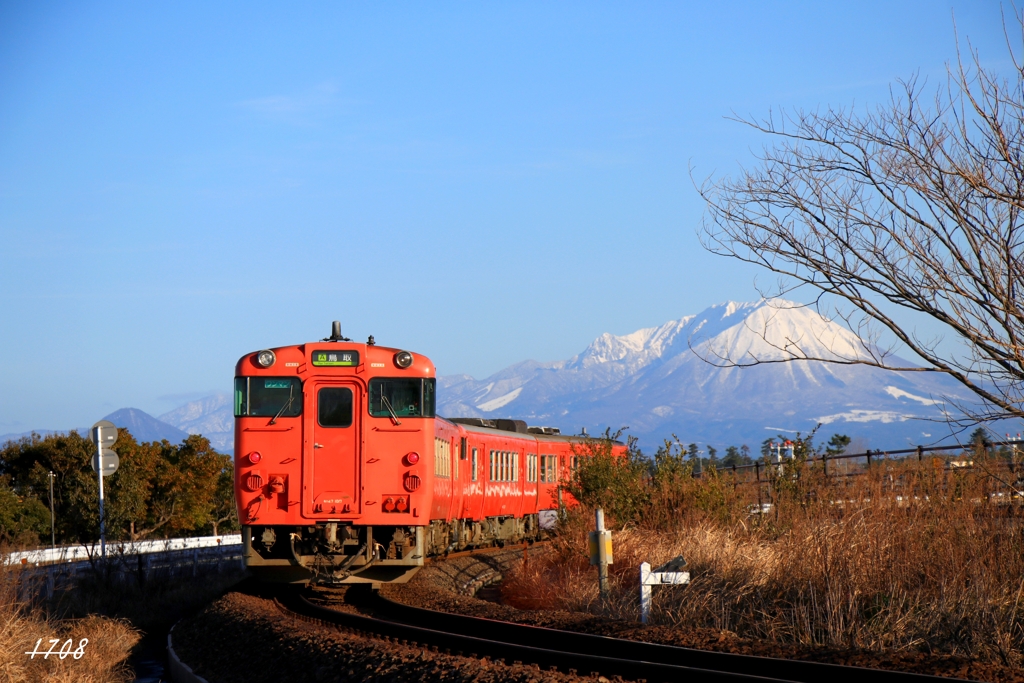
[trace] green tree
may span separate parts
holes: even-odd
[[[969,447],[975,458],[982,458],[989,454],[992,444],[987,430],[983,427],[978,427],[971,433],[968,441]]]
[[[833,434],[829,441],[825,451],[826,454],[830,456],[842,455],[851,442],[851,438],[849,436],[838,434]]]
[[[240,529],[234,497],[234,473],[233,464],[228,457],[227,463],[218,476],[217,486],[210,518],[210,531],[212,535],[220,535],[237,531]]]
[[[722,460],[722,465],[726,467],[741,466],[751,464],[751,460],[748,453],[744,453],[738,448],[734,446],[729,446],[726,450],[726,454]],[[749,453],[749,448],[746,449]]]
[[[50,536],[50,511],[46,504],[31,494],[25,495],[16,490],[11,484],[9,475],[0,475],[0,545],[27,546],[39,545],[41,538]]]
[[[232,467],[230,458],[213,450],[208,440],[200,436],[191,436],[177,446],[166,442],[138,443],[128,430],[121,429],[115,449],[121,462],[118,471],[104,479],[106,524],[109,539],[139,539],[154,536],[166,537],[199,532],[224,516],[225,496],[233,507],[233,500],[224,487],[224,472]],[[55,472],[54,484],[57,538],[61,543],[92,542],[98,538],[99,523],[98,502],[98,480],[89,463],[96,447],[76,432],[41,437],[36,435],[5,444],[0,450],[0,476],[7,477],[8,487],[24,500],[47,500],[49,487],[48,472]]]
[[[674,434],[672,439],[666,439],[655,453],[651,469],[652,481],[657,486],[676,486],[680,479],[692,477],[694,465],[693,459],[688,460],[688,455],[677,437]]]

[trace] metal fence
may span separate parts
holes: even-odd
[[[141,541],[132,541],[107,543],[108,555],[113,558],[185,550],[238,546],[242,543],[240,534]],[[100,555],[99,542],[92,544],[84,544],[63,546],[8,553],[0,558],[4,565],[26,564],[35,565],[84,561],[92,561]]]
[[[861,453],[829,455],[819,454],[799,460],[809,465],[820,463],[824,472],[828,474],[829,462],[834,463],[851,460],[864,460],[865,472],[875,463],[887,460],[904,460],[915,458],[920,462],[926,453],[938,453],[941,458],[947,460],[947,466],[970,468],[974,466],[972,458],[977,454],[976,446],[942,446],[926,447],[918,446],[913,448],[892,450],[867,450]],[[985,448],[989,456],[995,457],[991,449],[1003,447],[1011,447],[1010,459],[1004,463],[995,463],[1012,472],[1024,471],[1024,442],[1020,441],[989,442]],[[761,471],[794,461],[793,457],[779,455],[774,461],[767,455],[764,460],[742,465],[715,466],[715,470],[737,473],[751,472],[755,474],[755,479],[760,479]],[[950,451],[959,451],[959,455]]]
[[[829,479],[864,476],[881,466],[929,459],[941,463],[943,470],[962,474],[975,473],[985,478],[988,489],[986,503],[1024,505],[1024,442],[1015,440],[988,443],[983,447],[974,445],[921,447],[890,450],[868,450],[864,452],[848,454],[819,454],[803,458],[785,457],[777,450],[778,455],[743,465],[714,466],[717,476],[732,474],[732,483],[736,485],[753,485],[758,487],[758,503],[763,509],[764,503],[760,488],[783,476],[797,476],[801,469],[815,471]],[[700,479],[710,474],[710,469],[694,474]],[[892,488],[897,489],[899,484],[894,480]],[[1007,449],[1000,453],[995,450],[1001,448]]]

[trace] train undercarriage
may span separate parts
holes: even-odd
[[[369,526],[340,522],[325,522],[307,526],[243,526],[242,533],[246,565],[259,578],[269,581],[295,583],[341,584],[362,583],[407,583],[429,557],[441,556],[454,552],[541,540],[547,536],[536,514],[517,518],[512,516],[492,517],[479,521],[469,519],[448,521],[434,520],[427,526]]]

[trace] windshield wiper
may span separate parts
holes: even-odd
[[[292,405],[294,398],[294,384],[290,384],[290,391],[288,400],[271,420],[269,423],[271,425],[275,424],[278,418]]]
[[[393,409],[388,399],[382,394],[381,399],[382,404],[386,407],[390,414],[391,418],[396,426],[400,425],[401,423],[398,418],[396,413]]]

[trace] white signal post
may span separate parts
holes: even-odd
[[[49,482],[51,523],[51,549],[55,554],[55,516],[54,493],[54,474],[51,470],[48,475]]]
[[[119,462],[116,453],[104,447],[115,444],[118,435],[117,428],[112,422],[101,420],[93,425],[90,431],[91,440],[95,443],[97,450],[92,462],[93,468],[97,471],[99,486],[99,509],[101,556],[106,559],[105,534],[104,497],[104,476],[112,474],[117,470]]]
[[[104,492],[104,475],[102,466],[97,467],[99,494],[99,519],[100,529],[101,557],[106,559],[105,538]],[[102,455],[102,442],[99,436],[100,431],[97,427],[97,436],[96,440],[97,450],[97,458],[101,463]]]

